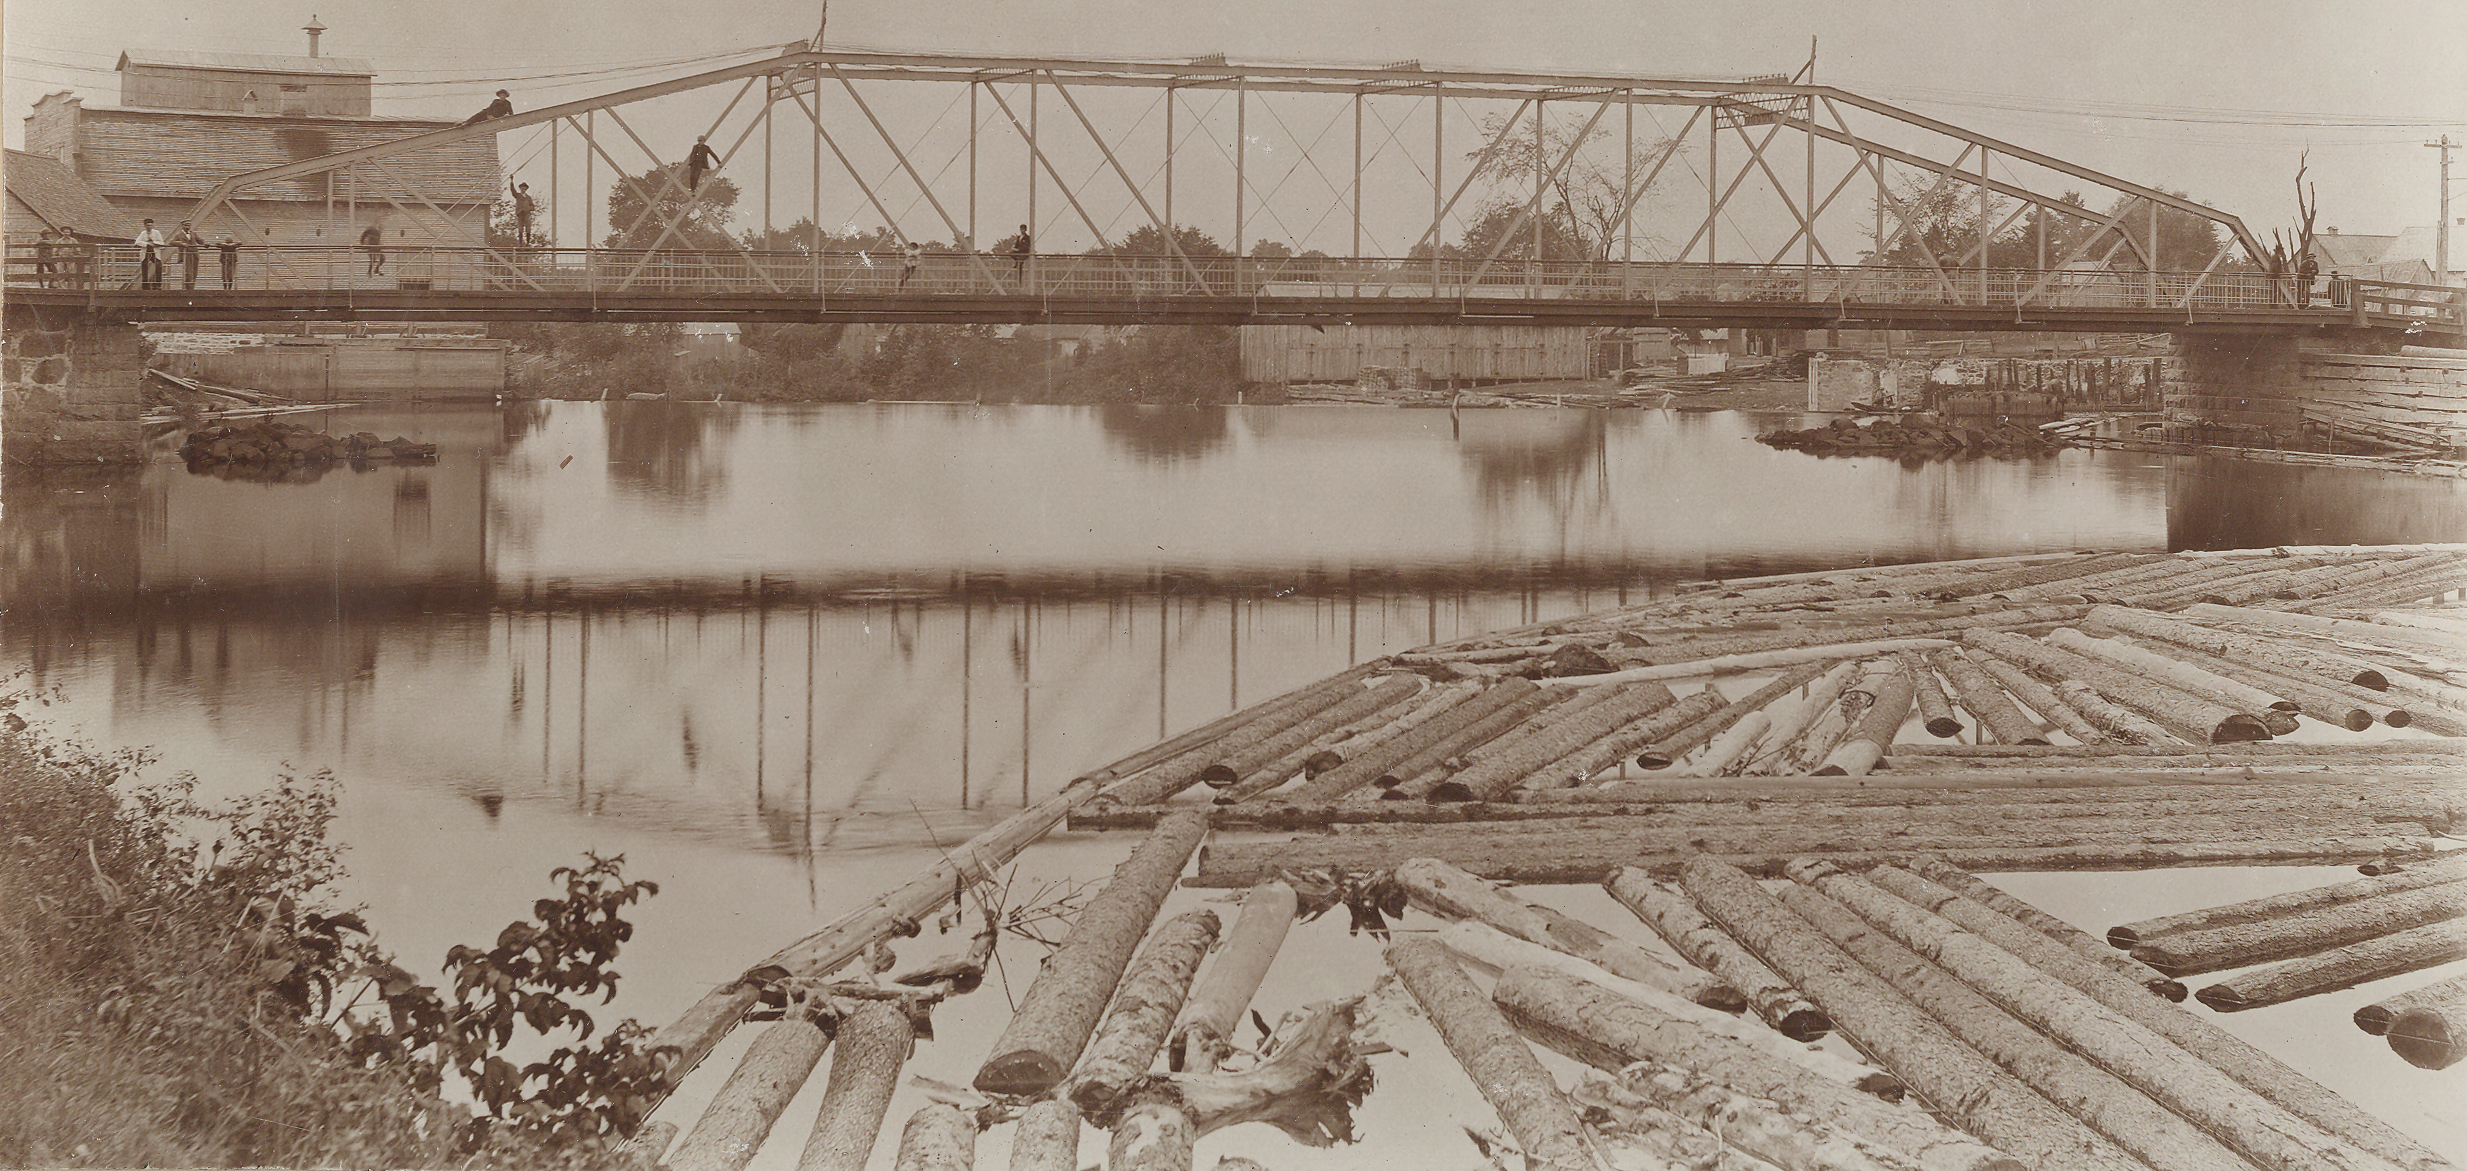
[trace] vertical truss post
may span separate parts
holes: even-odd
[[[1246,227],[1247,98],[1246,78],[1237,78],[1237,132],[1235,146],[1235,190],[1234,195],[1233,270],[1235,289],[1238,295],[1242,285],[1241,245]]]
[[[2159,229],[2159,204],[2153,199],[2149,204],[2148,222],[2149,226],[2149,254],[2146,258],[2146,307],[2157,307],[2159,303],[2158,289]]]
[[[597,200],[595,173],[595,157],[593,151],[587,149],[584,153],[584,184],[585,188],[584,211],[584,247],[586,251],[586,268],[589,264],[589,252],[597,247],[595,208]],[[584,124],[579,128],[587,146],[593,141],[592,128],[597,112],[586,112]]]
[[[560,122],[550,122],[549,127],[550,134],[549,157],[550,170],[548,207],[549,235],[553,248],[563,245],[558,229],[559,219],[559,138]]]
[[[1988,223],[1990,192],[1987,182],[1989,178],[1990,151],[1983,149],[1980,153],[1978,203],[1978,257],[1976,269],[1977,279],[1978,305],[1988,305],[1988,270],[1990,234],[1991,230]]]
[[[1175,112],[1178,90],[1169,84],[1165,90],[1163,184],[1162,208],[1169,232],[1174,224],[1173,200],[1174,190],[1174,162],[1177,146],[1175,138]]]
[[[1032,237],[1043,230],[1036,216],[1036,161],[1042,157],[1038,129],[1040,91],[1033,73],[1029,78],[1029,111],[1028,126],[1029,150],[1028,167],[1027,224]],[[1036,287],[1037,275],[1036,257],[1032,248],[1026,259],[1025,267],[1030,288]]]
[[[981,118],[979,111],[979,101],[982,83],[971,80],[969,91],[970,126],[967,149],[968,157],[967,219],[965,247],[973,253],[976,249],[979,230],[978,219],[978,177]]]
[[[1534,156],[1535,188],[1530,213],[1532,220],[1531,248],[1526,266],[1526,283],[1529,298],[1538,296],[1536,288],[1544,241],[1543,227],[1546,216],[1544,201],[1546,188],[1542,162],[1546,149],[1544,111],[1545,102],[1537,101],[1534,106],[1535,149]]]
[[[1364,94],[1358,90],[1353,96],[1353,161],[1352,184],[1352,240],[1349,256],[1358,257],[1362,254],[1361,240],[1362,234],[1363,120]]]
[[[1635,168],[1634,143],[1636,105],[1633,90],[1621,91],[1629,98],[1624,107],[1623,157],[1623,191],[1632,191],[1635,186]],[[1633,203],[1622,207],[1620,227],[1622,241],[1620,289],[1624,298],[1632,291],[1633,241]]]
[[[1717,263],[1718,216],[1721,205],[1718,156],[1721,111],[1717,103],[1713,117],[1708,122],[1707,215],[1704,227],[1706,250],[1706,264],[1711,265]]]
[[[763,211],[762,224],[767,244],[769,234],[775,227],[773,211],[774,119],[780,76],[766,74],[765,83],[766,93],[761,116],[763,123]]]
[[[1432,296],[1440,296],[1441,261],[1440,256],[1441,230],[1444,213],[1442,192],[1443,188],[1444,146],[1444,94],[1437,85],[1433,89],[1434,117],[1434,149],[1432,159],[1432,198],[1433,216],[1429,238],[1431,248]]]
[[[1805,236],[1803,243],[1803,299],[1813,299],[1813,273],[1816,251],[1816,217],[1821,213],[1816,203],[1816,135],[1806,132],[1804,153],[1806,212],[1802,220]],[[1808,122],[1813,123],[1812,99],[1809,99]]]

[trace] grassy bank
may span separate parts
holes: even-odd
[[[609,869],[568,872],[569,900],[540,900],[550,924],[528,937],[509,927],[495,950],[457,949],[447,970],[483,977],[444,998],[378,951],[363,920],[330,904],[342,857],[325,835],[335,799],[331,781],[284,779],[267,791],[212,810],[193,804],[184,785],[141,789],[130,779],[147,761],[137,753],[99,754],[35,734],[0,696],[0,1070],[0,1166],[630,1166],[619,1146],[648,1099],[614,1100],[658,1067],[633,1050],[632,1021],[603,1032],[619,1044],[604,1069],[594,1051],[568,1050],[520,1071],[498,1054],[516,1013],[550,1018],[536,960],[577,932],[623,933],[622,919],[569,916],[577,879],[590,898],[636,894]],[[592,1087],[553,1088],[579,1071]],[[449,1101],[448,1084],[475,1089]]]

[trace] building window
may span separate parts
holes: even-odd
[[[281,113],[288,116],[300,116],[308,113],[308,87],[304,84],[284,84],[280,86],[281,92]]]

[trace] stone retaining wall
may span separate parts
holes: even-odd
[[[135,324],[102,324],[88,320],[82,312],[16,303],[6,306],[4,329],[0,329],[0,462],[12,466],[77,465],[133,463],[142,461],[141,413],[145,355]]]

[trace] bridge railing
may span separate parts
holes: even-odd
[[[387,244],[380,246],[244,246],[237,251],[228,284],[216,249],[201,249],[193,283],[177,250],[166,250],[162,288],[169,290],[378,290],[519,296],[535,294],[770,294],[830,298],[845,295],[979,295],[1121,300],[1194,296],[1322,299],[1387,298],[1492,302],[1524,300],[1659,303],[1844,303],[2015,307],[2103,307],[2208,311],[2292,307],[2295,282],[2252,272],[2150,272],[2130,270],[1942,269],[1913,266],[1673,263],[1611,260],[1539,262],[1353,257],[1179,257],[1163,255],[927,253],[912,274],[896,253],[663,249],[444,248]],[[8,244],[5,275],[9,285],[125,290],[142,289],[141,250],[129,245],[55,245],[46,261],[31,243]],[[2457,313],[2440,287],[2373,284],[2371,314]]]
[[[2455,286],[2342,279],[2337,282],[2345,303],[2359,324],[2374,323],[2374,319],[2398,318],[2433,331],[2454,334],[2467,333],[2467,291]]]

